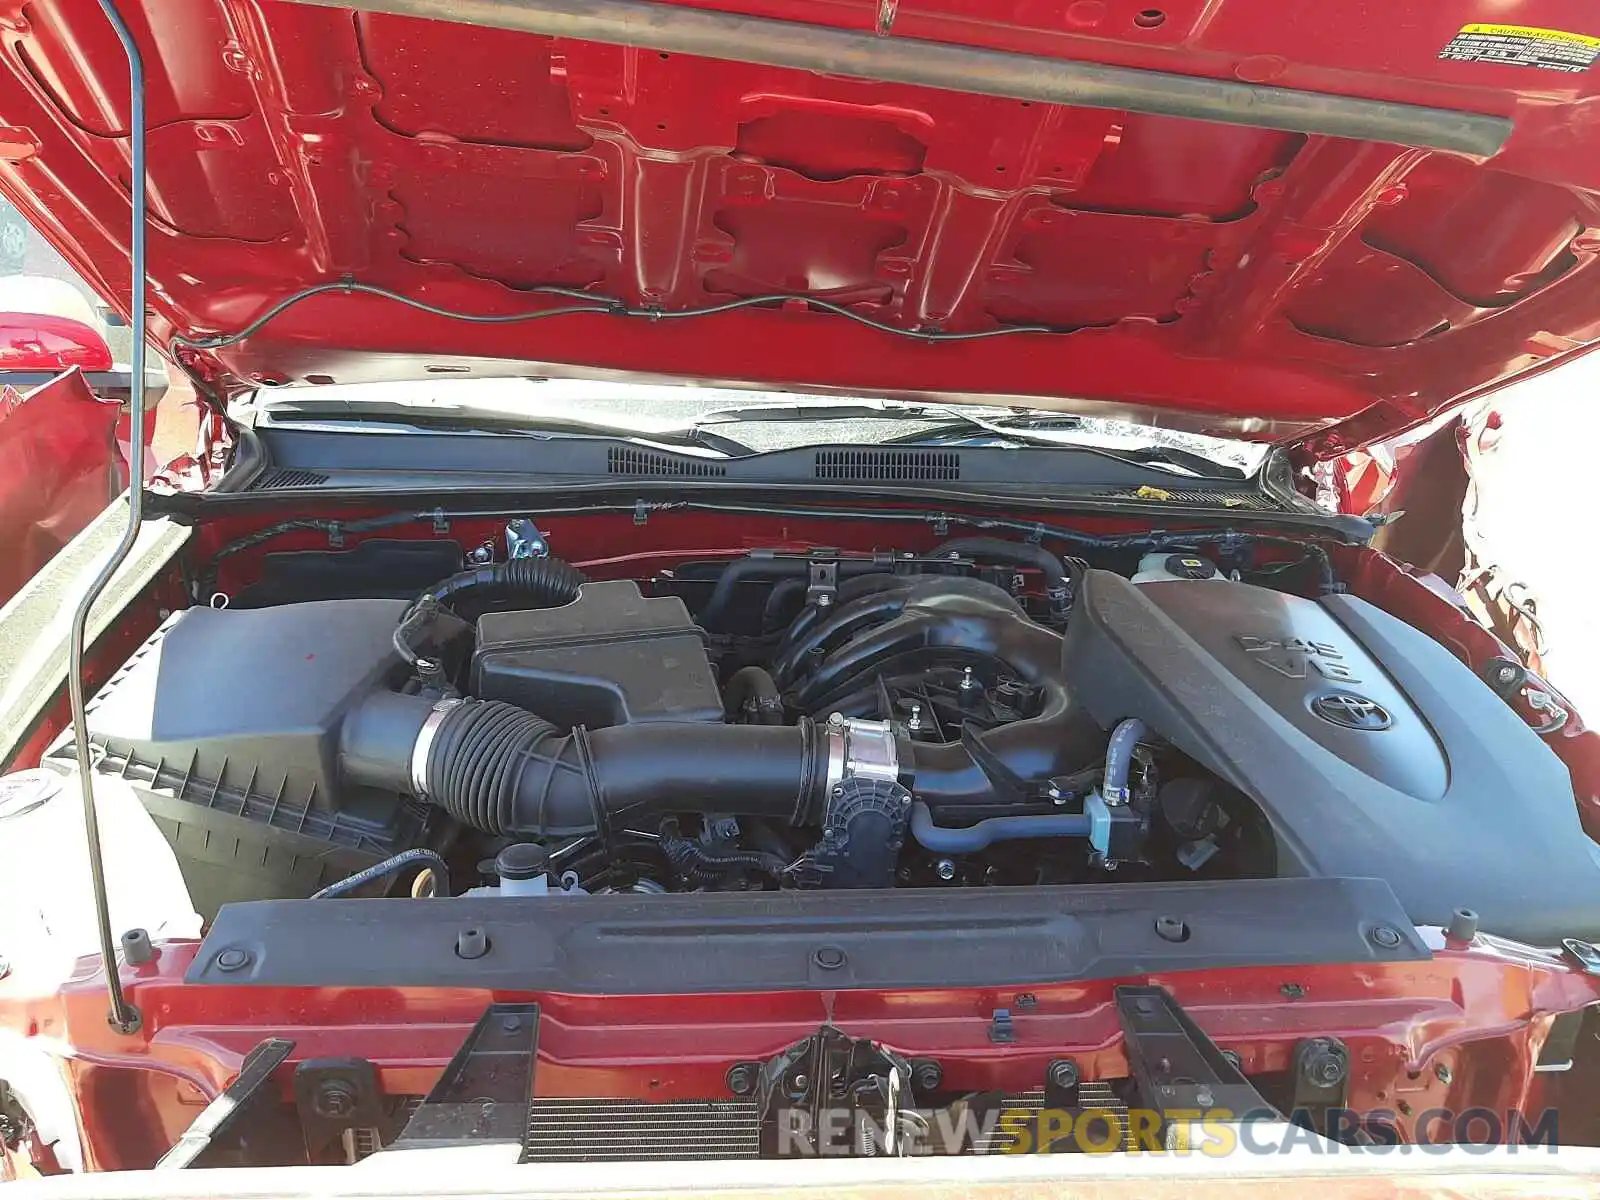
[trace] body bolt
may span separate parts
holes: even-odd
[[[355,1110],[357,1098],[355,1090],[347,1079],[331,1078],[323,1081],[318,1087],[312,1102],[316,1112],[323,1116],[336,1119],[350,1116]]]
[[[215,964],[218,970],[225,972],[232,972],[240,970],[249,965],[251,958],[248,952],[237,948],[229,948],[220,952],[215,959]]]
[[[1080,1070],[1074,1060],[1068,1058],[1051,1061],[1047,1070],[1047,1079],[1052,1087],[1063,1090],[1068,1090],[1078,1086],[1081,1076]]]
[[[945,882],[950,882],[955,878],[956,870],[954,862],[949,859],[940,859],[936,865],[936,872],[939,879]]]
[[[758,1080],[758,1070],[755,1064],[747,1063],[736,1063],[727,1071],[726,1084],[730,1092],[737,1096],[747,1096],[755,1091]]]
[[[942,1066],[936,1060],[925,1059],[912,1062],[912,1085],[918,1092],[929,1093],[939,1089],[943,1079]]]

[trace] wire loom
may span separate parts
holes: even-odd
[[[1095,535],[1036,522],[997,517],[980,517],[922,510],[862,509],[720,502],[641,500],[634,504],[607,503],[540,507],[534,517],[548,517],[630,512],[636,515],[674,511],[696,511],[845,519],[865,519],[932,525],[936,528],[957,525],[981,530],[1018,532],[1033,540],[1056,540],[1086,552],[1137,549],[1203,552],[1203,547],[1216,547],[1226,557],[1254,546],[1279,546],[1296,549],[1301,557],[1283,565],[1283,571],[1304,565],[1315,567],[1322,593],[1341,591],[1325,548],[1312,542],[1281,535],[1247,532],[1229,528],[1119,535]],[[209,596],[221,561],[282,535],[303,530],[319,530],[335,537],[416,523],[530,516],[529,509],[452,511],[435,508],[419,511],[403,511],[345,522],[316,518],[295,518],[271,525],[221,547],[196,577],[194,598],[198,602]]]
[[[868,317],[844,305],[805,294],[773,293],[741,298],[717,304],[681,310],[631,306],[618,299],[580,290],[541,285],[518,292],[585,301],[580,305],[501,314],[474,314],[444,308],[383,287],[347,280],[307,287],[276,302],[236,333],[199,338],[173,336],[168,347],[208,351],[226,348],[249,338],[285,312],[303,302],[324,294],[365,295],[388,300],[440,318],[487,325],[512,324],[556,317],[598,314],[661,321],[707,316],[743,309],[766,307],[799,300],[811,308],[842,317],[883,333],[926,342],[970,341],[1021,334],[1070,334],[1085,326],[1016,325],[976,331],[951,332],[934,329],[906,329]]]

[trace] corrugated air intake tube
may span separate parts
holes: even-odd
[[[468,569],[447,578],[416,599],[397,624],[393,639],[396,652],[426,679],[437,671],[428,644],[430,629],[438,619],[442,609],[458,603],[466,594],[480,594],[485,598],[499,598],[510,594],[527,600],[532,607],[553,607],[575,601],[586,578],[567,562],[553,558],[524,557]]]
[[[767,816],[807,825],[818,819],[826,757],[811,721],[784,727],[677,723],[620,726],[592,731],[576,728],[564,736],[545,719],[509,703],[468,698],[433,701],[419,696],[376,693],[346,717],[341,733],[340,768],[346,782],[424,796],[462,821],[487,833],[565,836],[707,807],[744,816]]]

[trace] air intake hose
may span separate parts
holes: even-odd
[[[555,558],[517,558],[462,571],[443,580],[416,599],[403,613],[392,637],[395,650],[406,663],[417,668],[424,677],[438,679],[432,653],[426,649],[430,632],[442,608],[458,601],[464,593],[479,592],[489,595],[514,595],[525,598],[531,607],[556,607],[575,601],[586,578],[570,564]]]
[[[346,783],[424,796],[460,820],[487,833],[557,837],[655,821],[673,812],[713,810],[737,815],[780,818],[799,825],[819,822],[827,756],[809,720],[792,727],[673,723],[630,725],[564,734],[542,718],[505,702],[470,699],[433,703],[419,696],[377,693],[347,715],[341,730],[340,771]]]
[[[524,557],[469,569],[451,576],[429,589],[428,594],[441,603],[452,603],[465,592],[482,590],[489,593],[512,594],[527,598],[534,607],[554,607],[576,600],[585,577],[575,568],[560,559]]]

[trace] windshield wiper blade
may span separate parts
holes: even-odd
[[[1082,420],[1065,413],[1011,414],[998,419],[980,418],[968,413],[952,413],[958,420],[895,438],[884,444],[909,445],[924,444],[964,434],[974,426],[996,437],[1012,439],[1016,442],[1096,453],[1135,465],[1166,469],[1172,473],[1209,479],[1244,480],[1249,476],[1242,469],[1183,448],[1156,444],[1132,447],[1102,446],[1090,441],[1053,437],[1052,433],[1082,428]]]
[[[723,424],[769,422],[774,423],[824,423],[833,421],[884,420],[918,420],[945,419],[947,414],[942,407],[914,405],[887,405],[879,403],[858,404],[782,405],[756,405],[715,410],[700,414],[694,422],[696,426]]]
[[[358,403],[321,399],[289,400],[275,399],[267,410],[275,420],[339,420],[401,423],[428,430],[479,431],[537,436],[543,434],[604,437],[707,449],[730,459],[759,453],[744,443],[694,425],[667,429],[640,429],[624,425],[562,417],[522,415],[496,410],[481,410],[456,405],[433,406],[365,401]]]
[[[1128,449],[1114,449],[1104,451],[1128,461],[1151,466],[1171,466],[1203,478],[1238,480],[1243,481],[1249,477],[1244,470],[1231,464],[1223,463],[1194,452],[1173,446],[1151,445]]]

